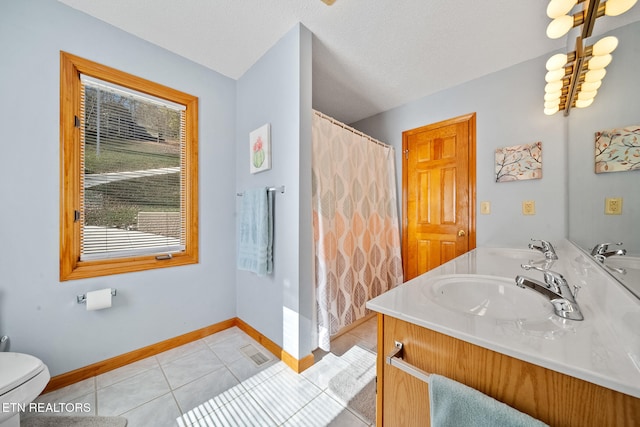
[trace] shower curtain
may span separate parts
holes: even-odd
[[[402,282],[402,268],[393,147],[378,142],[318,112],[314,112],[312,126],[312,189],[317,315],[318,347],[329,352],[331,336],[368,313],[364,303]]]

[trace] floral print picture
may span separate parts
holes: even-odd
[[[631,126],[629,127],[599,131],[595,133],[595,172],[598,173],[640,170],[640,126]]]
[[[539,179],[542,177],[542,146],[541,142],[536,142],[531,144],[527,144],[495,149],[495,174],[496,182],[503,182],[524,180]]]
[[[256,173],[271,169],[271,155],[270,132],[270,124],[266,124],[250,133],[250,173]]]

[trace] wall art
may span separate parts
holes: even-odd
[[[595,173],[617,172],[635,170],[640,170],[640,126],[631,126],[627,127],[600,131],[595,133]]]
[[[271,169],[271,152],[270,129],[270,124],[266,124],[250,133],[250,171],[252,174]]]
[[[534,142],[536,143],[499,148],[495,150],[495,178],[496,182],[504,182],[535,179],[542,178],[542,142]]]

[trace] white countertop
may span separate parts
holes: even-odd
[[[640,301],[620,284],[609,276],[584,253],[567,240],[554,244],[559,257],[550,269],[561,273],[571,285],[581,286],[576,298],[585,319],[581,321],[564,320],[552,313],[546,319],[500,319],[455,311],[435,302],[430,288],[442,275],[471,274],[498,276],[514,279],[517,274],[543,281],[542,272],[522,270],[520,263],[543,262],[544,258],[539,252],[519,249],[478,248],[403,284],[368,302],[367,307],[371,310],[445,334],[512,357],[640,398]]]

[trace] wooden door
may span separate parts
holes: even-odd
[[[466,252],[475,247],[475,113],[403,132],[403,246],[404,274],[405,282],[448,261]]]

